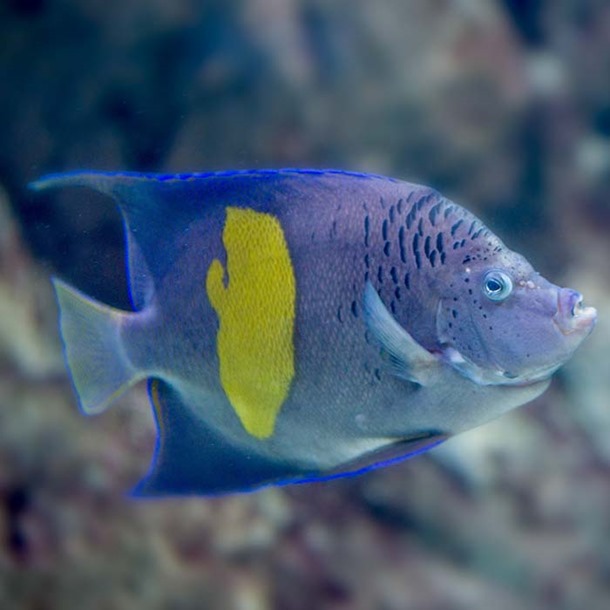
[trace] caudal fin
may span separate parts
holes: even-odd
[[[60,327],[65,355],[75,389],[79,399],[81,410],[86,414],[95,414],[104,411],[114,399],[140,378],[137,371],[128,360],[121,340],[120,331],[123,320],[131,314],[114,309],[91,299],[59,280],[53,280],[60,312]]]

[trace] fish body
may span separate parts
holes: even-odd
[[[523,257],[511,251],[473,215],[429,188],[378,176],[327,170],[263,170],[180,175],[86,172],[52,175],[33,184],[36,189],[84,185],[115,198],[125,221],[132,312],[119,311],[97,303],[56,279],[61,329],[67,361],[83,412],[101,413],[117,395],[141,379],[147,379],[158,428],[157,448],[149,474],[136,488],[138,495],[203,494],[254,489],[267,484],[319,479],[361,470],[426,450],[454,434],[475,427],[538,396],[547,387],[552,373],[565,362],[594,326],[595,310],[582,307],[579,293],[555,286],[537,274]]]

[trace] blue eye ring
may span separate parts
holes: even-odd
[[[486,273],[483,279],[482,290],[484,295],[489,299],[493,301],[498,302],[505,300],[512,292],[513,288],[513,283],[511,277],[507,274],[498,270],[493,270]]]

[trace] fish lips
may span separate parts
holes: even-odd
[[[557,311],[553,317],[553,321],[562,334],[566,336],[572,335],[585,337],[592,331],[597,319],[597,312],[595,308],[583,306],[583,298],[581,294],[571,289],[563,288],[558,291],[557,298]]]

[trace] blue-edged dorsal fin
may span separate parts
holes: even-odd
[[[79,171],[47,175],[29,185],[37,191],[63,187],[87,187],[111,197],[118,203],[125,222],[128,246],[130,292],[135,309],[142,309],[149,303],[153,293],[153,286],[164,276],[183,245],[185,236],[196,221],[201,220],[202,205],[207,211],[205,223],[217,223],[217,230],[210,230],[208,235],[220,237],[225,207],[229,205],[249,207],[265,211],[268,206],[288,201],[295,206],[316,196],[325,196],[330,186],[342,193],[359,193],[362,186],[375,184],[384,188],[396,182],[390,178],[336,170],[296,169],[246,170],[181,174],[167,174],[97,171]],[[210,252],[222,248],[220,241],[213,243],[207,238],[205,251]]]
[[[162,182],[154,180],[149,175],[126,172],[78,171],[47,175],[29,185],[35,191],[43,191],[54,188],[73,187],[86,187],[112,198],[118,205],[124,220],[128,255],[128,264],[130,295],[134,308],[142,309],[151,301],[153,293],[153,277],[163,273],[163,265],[167,258],[162,256],[163,247],[173,236],[171,229],[177,216],[171,213],[166,191],[159,186]]]
[[[149,383],[149,396],[154,409],[158,435],[154,457],[148,474],[133,490],[134,496],[147,497],[178,495],[215,495],[225,493],[249,491],[293,477],[299,476],[303,473],[286,463],[272,461],[257,454],[236,447],[223,437],[221,432],[212,429],[184,403],[179,393],[169,383],[153,378]]]
[[[429,385],[432,381],[434,375],[442,365],[436,357],[424,348],[404,329],[399,324],[385,306],[371,283],[367,282],[365,289],[363,301],[364,318],[367,328],[387,359],[392,372],[399,377],[420,385]]]

